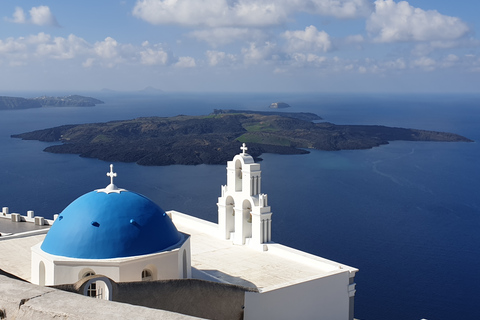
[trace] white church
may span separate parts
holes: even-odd
[[[272,242],[272,213],[267,194],[262,193],[260,166],[248,153],[244,143],[240,153],[227,163],[227,184],[221,187],[221,195],[218,199],[218,224],[175,211],[164,211],[156,204],[144,196],[116,186],[113,179],[117,176],[110,164],[110,184],[105,188],[92,191],[76,199],[60,213],[47,233],[38,233],[9,240],[9,235],[0,237],[0,249],[2,253],[12,241],[34,244],[24,258],[30,261],[23,267],[10,268],[15,263],[1,257],[0,268],[36,285],[53,287],[77,284],[80,294],[106,300],[134,302],[115,298],[115,288],[123,288],[121,284],[142,282],[144,292],[155,289],[154,285],[182,285],[196,281],[195,286],[210,288],[211,284],[222,285],[221,290],[236,290],[236,296],[241,302],[241,316],[245,319],[303,319],[354,320],[355,275],[358,269]],[[33,212],[22,218],[4,208],[1,217],[17,221],[44,221],[33,217]],[[179,307],[171,310],[203,318],[222,318],[195,311],[195,304],[190,304],[185,312]],[[188,301],[188,288],[180,294]]]

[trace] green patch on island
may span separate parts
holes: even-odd
[[[91,140],[91,143],[105,143],[110,142],[114,139],[113,138],[108,136],[104,134],[100,134]]]
[[[262,121],[262,122],[251,124],[245,124],[243,127],[249,132],[272,132],[280,130],[272,125],[272,123]]]
[[[267,135],[256,132],[248,132],[235,139],[238,141],[244,143],[249,143],[264,144],[278,146],[285,146],[290,147],[292,146],[292,142],[289,138],[280,137],[272,135]]]

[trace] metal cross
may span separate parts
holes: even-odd
[[[245,142],[244,144],[243,142],[242,147],[239,148],[244,152],[241,154],[245,155],[247,150],[249,149],[247,148]]]
[[[110,173],[109,171],[106,175],[110,177],[111,180],[111,184],[113,184],[113,178],[116,177],[117,177],[117,173],[114,173],[113,170],[113,164],[110,164]]]

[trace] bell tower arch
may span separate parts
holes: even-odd
[[[218,209],[219,234],[222,239],[230,239],[235,245],[261,245],[271,241],[271,209],[268,205],[268,198],[266,194],[261,193],[261,175],[260,164],[255,163],[253,157],[246,153],[248,149],[244,143],[241,148],[242,152],[234,157],[232,161],[227,161],[227,184],[221,186],[221,195],[218,199],[217,205]]]

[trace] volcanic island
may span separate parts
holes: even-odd
[[[76,154],[85,157],[117,162],[132,162],[142,165],[158,166],[178,164],[187,165],[210,164],[223,164],[236,154],[242,143],[248,143],[248,153],[258,160],[262,153],[290,154],[306,154],[311,149],[331,151],[342,150],[367,149],[387,144],[394,140],[415,141],[472,142],[469,138],[452,133],[371,125],[338,125],[322,121],[321,117],[312,113],[278,112],[267,112],[239,110],[214,110],[212,114],[201,116],[180,115],[173,117],[146,117],[129,120],[87,124],[66,125],[19,134],[11,135],[15,138],[62,143],[49,146],[43,150],[50,153]]]

